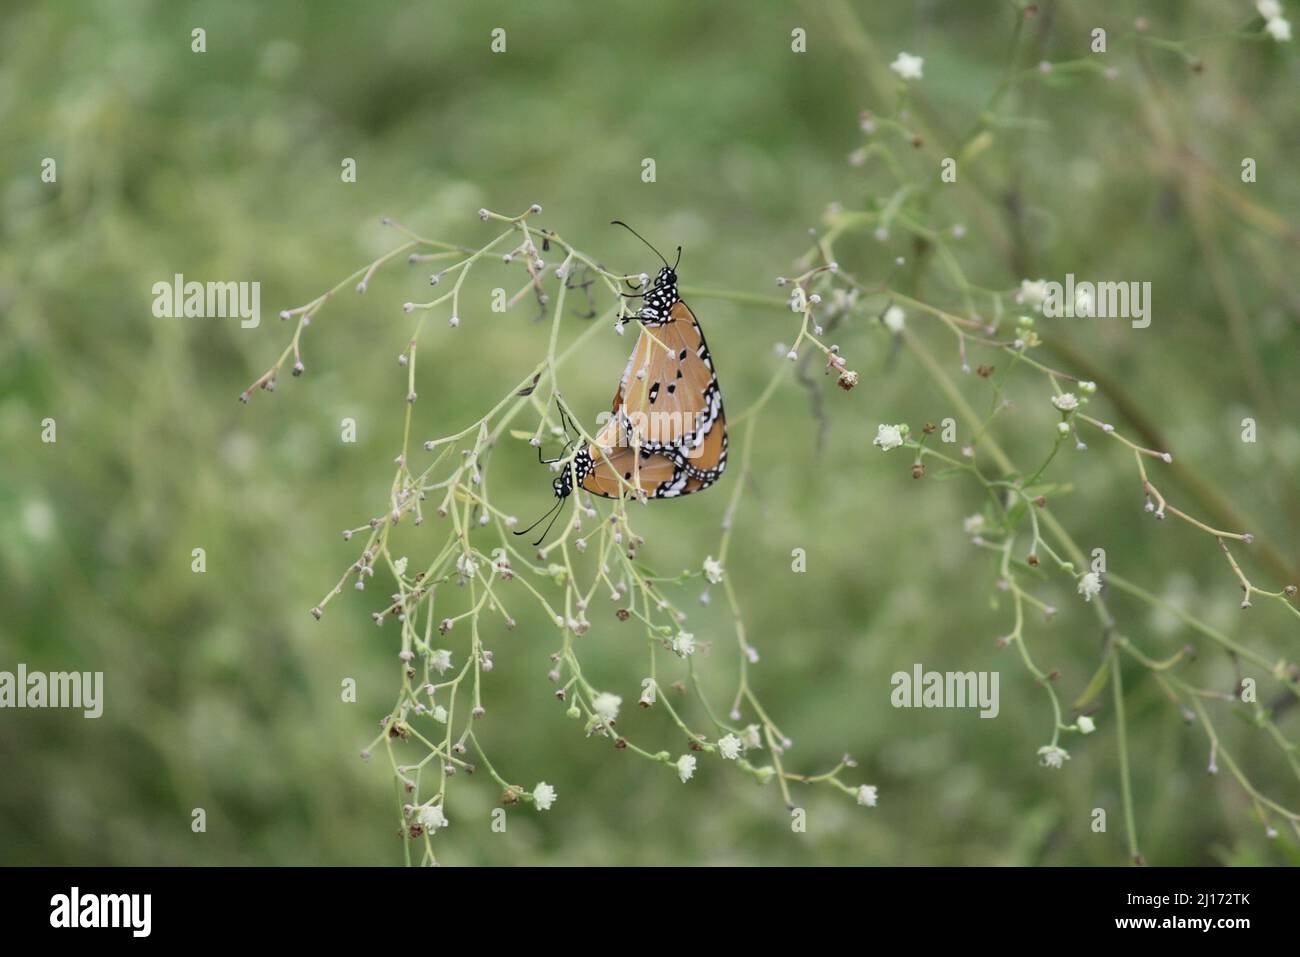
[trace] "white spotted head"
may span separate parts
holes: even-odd
[[[667,318],[673,306],[680,298],[677,286],[677,277],[675,269],[666,265],[659,271],[651,290],[645,294],[643,306],[639,313],[639,319],[663,320]]]
[[[643,306],[638,312],[636,318],[654,323],[667,321],[672,308],[680,299],[677,284],[676,266],[680,263],[682,248],[677,247],[677,261],[671,266],[658,250],[627,224],[615,219],[611,224],[622,226],[639,239],[659,257],[664,265],[658,273],[651,289],[643,294]]]

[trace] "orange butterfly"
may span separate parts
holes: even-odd
[[[712,360],[700,323],[678,293],[676,268],[624,222],[614,221],[635,234],[665,262],[650,291],[642,294],[643,308],[621,322],[637,319],[643,326],[613,399],[612,415],[590,446],[579,450],[552,484],[558,503],[531,527],[515,534],[525,534],[549,516],[553,525],[558,510],[576,486],[598,496],[616,498],[626,494],[639,494],[658,499],[675,498],[708,488],[720,478],[726,466],[728,442],[722,396]]]

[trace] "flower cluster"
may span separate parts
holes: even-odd
[[[430,240],[387,220],[407,241],[304,306],[282,314],[298,324],[280,359],[240,397],[246,401],[258,388],[271,391],[282,367],[301,356],[303,334],[332,294],[351,285],[364,294],[379,267],[403,254],[411,264],[439,263],[430,283],[446,290],[428,302],[406,302],[401,311],[416,318],[397,362],[406,383],[403,436],[389,496],[371,517],[343,533],[344,540],[359,543],[359,555],[311,613],[318,620],[349,584],[365,595],[381,570],[392,580],[391,592],[371,614],[376,625],[397,627],[398,700],[362,756],[384,749],[405,799],[400,806],[410,846],[421,847],[420,863],[436,863],[434,835],[448,827],[447,792],[456,775],[484,769],[500,788],[502,807],[530,804],[540,812],[556,806],[556,789],[543,780],[530,789],[509,780],[486,755],[489,678],[495,658],[487,643],[494,634],[517,627],[519,603],[534,605],[554,646],[546,676],[569,718],[580,722],[587,736],[671,769],[682,784],[692,780],[710,759],[736,767],[762,783],[775,780],[788,807],[792,782],[821,783],[872,807],[876,788],[840,780],[851,760],[817,776],[786,771],[783,757],[793,744],[772,721],[749,682],[748,670],[759,658],[741,623],[741,606],[725,569],[735,524],[726,522],[722,536],[693,572],[671,578],[654,578],[634,558],[647,541],[633,523],[632,498],[616,499],[601,516],[598,503],[579,491],[576,510],[554,540],[530,555],[514,535],[517,518],[503,511],[488,492],[493,467],[487,450],[510,438],[540,450],[564,435],[559,380],[567,361],[607,323],[586,323],[566,348],[559,345],[575,273],[583,271],[608,293],[606,319],[620,329],[628,316],[622,283],[644,281],[644,277],[615,274],[556,233],[534,224],[539,206],[512,217],[482,209],[480,218],[503,228],[477,250]],[[532,371],[475,423],[412,446],[418,347],[428,316],[445,309],[453,331],[476,313],[462,297],[467,275],[491,261],[523,273],[512,303],[530,296],[550,319],[547,351]],[[725,718],[705,700],[692,710],[660,693],[673,658],[688,670],[704,643],[684,626],[687,617],[672,592],[693,578],[724,589],[735,620],[740,672],[737,694]],[[581,664],[582,638],[598,621],[635,622],[643,629],[650,676],[639,679],[638,706],[666,710],[689,749],[675,759],[668,750],[642,745],[624,726],[622,694],[590,685]],[[846,390],[857,380],[835,347],[824,344],[813,316],[823,299],[807,287],[817,271],[793,280],[791,304],[802,323],[790,355],[808,345],[823,352]],[[405,523],[441,538],[423,558],[393,552],[393,531]],[[574,424],[581,434],[560,450],[553,468],[571,468],[577,448],[591,448],[592,436]],[[734,514],[746,483],[743,473],[733,480],[728,515]],[[398,753],[414,745],[424,752],[417,760],[403,760]],[[608,617],[594,615],[602,594],[612,607]],[[756,418],[773,389],[751,411]],[[513,427],[533,417],[531,429]]]

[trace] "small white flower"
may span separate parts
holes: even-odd
[[[477,565],[469,554],[462,554],[457,561],[457,569],[461,576],[465,578],[472,578],[476,575]]]
[[[1282,13],[1282,9],[1279,0],[1257,0],[1255,6],[1261,17],[1267,21],[1280,17]]]
[[[975,535],[980,534],[984,529],[986,524],[985,515],[977,513],[968,517],[963,520],[963,529],[966,534],[971,535]]]
[[[449,822],[445,816],[441,804],[435,804],[420,808],[416,822],[432,833],[449,826]]]
[[[889,425],[879,424],[877,437],[873,441],[873,445],[878,446],[881,450],[886,452],[903,445],[907,427],[902,424]]]
[[[693,633],[679,631],[671,640],[671,647],[673,651],[681,657],[689,657],[696,649],[696,643]]]
[[[1065,412],[1073,411],[1077,409],[1079,405],[1077,397],[1072,393],[1066,392],[1052,397],[1051,402],[1058,410]]]
[[[690,779],[693,775],[696,767],[697,760],[693,755],[685,754],[680,757],[676,763],[676,769],[680,780],[684,783]]]
[[[703,565],[704,575],[709,582],[715,584],[719,583],[723,580],[724,574],[724,569],[721,563],[714,559],[711,555],[705,558]]]
[[[1067,751],[1055,745],[1041,747],[1038,751],[1041,765],[1059,770],[1070,757]]]
[[[1084,600],[1090,602],[1093,596],[1100,594],[1102,587],[1102,582],[1100,574],[1096,572],[1090,572],[1080,577],[1078,588],[1078,593],[1083,596]]]
[[[650,707],[657,701],[657,684],[654,678],[647,677],[643,679],[641,685],[642,691],[638,702],[645,707]]]
[[[451,651],[444,649],[436,649],[431,653],[430,666],[436,670],[439,674],[443,674],[452,667]]]
[[[857,804],[862,806],[873,807],[877,806],[878,798],[876,786],[863,785],[858,788],[856,796]]]
[[[621,697],[607,692],[602,692],[595,696],[592,703],[593,708],[597,715],[608,721],[616,721],[622,702]]]
[[[1095,723],[1089,716],[1081,715],[1076,722],[1079,732],[1083,734],[1092,734],[1095,730]]]
[[[1268,20],[1265,26],[1266,31],[1276,42],[1288,42],[1291,38],[1291,26],[1288,20],[1280,16]]]
[[[435,705],[432,711],[432,717],[440,723],[446,723],[448,719],[448,713],[445,707],[441,705]]]
[[[408,558],[404,556],[397,559],[393,564],[393,570],[399,577],[405,574],[408,564]]]
[[[741,742],[746,750],[755,750],[761,748],[762,744],[761,732],[759,726],[755,724],[750,724],[742,731],[741,738]]]
[[[890,65],[890,69],[905,80],[922,79],[923,61],[922,57],[912,55],[901,51]]]
[[[721,755],[724,759],[733,760],[738,757],[742,749],[741,740],[733,734],[729,733],[717,741],[718,748]]]
[[[895,334],[899,333],[903,330],[905,322],[905,313],[903,309],[896,305],[891,305],[885,312],[883,316],[883,321],[886,327]]]
[[[1097,389],[1096,383],[1089,380],[1083,380],[1077,383],[1080,391],[1086,394],[1094,394]]]
[[[545,782],[539,782],[533,790],[532,795],[534,803],[538,810],[543,811],[549,810],[552,806],[556,798],[556,792],[554,788]]]
[[[1015,297],[1017,302],[1034,307],[1041,306],[1046,299],[1048,293],[1047,280],[1043,279],[1034,280],[1022,279],[1019,290]]]

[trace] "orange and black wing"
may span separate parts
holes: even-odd
[[[593,445],[592,452],[594,465],[581,482],[582,488],[593,494],[609,498],[618,498],[629,492],[627,484],[653,498],[666,498],[686,494],[689,481],[685,468],[658,454],[640,455],[632,448],[620,448],[603,457]]]
[[[680,494],[706,488],[721,475],[726,463],[727,441],[725,415],[721,391],[703,330],[687,305],[679,300],[672,307],[667,321],[645,326],[630,358],[614,400],[614,419],[623,431],[636,430],[643,451],[661,455],[686,468],[688,475],[699,480]]]
[[[689,476],[684,466],[663,455],[645,450],[638,451],[629,444],[629,437],[616,414],[606,424],[587,451],[591,461],[580,484],[587,492],[609,498],[618,498],[636,488],[651,498],[666,498],[686,494]]]

